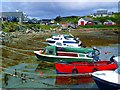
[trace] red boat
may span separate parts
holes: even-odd
[[[55,62],[56,72],[58,74],[70,74],[73,73],[71,74],[84,73],[91,73],[96,71],[107,70],[115,70],[118,66],[117,67],[117,62],[115,60],[111,61],[103,60],[99,60],[101,61],[93,62],[75,62],[65,63],[61,63]]]
[[[57,75],[55,84],[58,85],[72,85],[77,84],[75,85],[80,84],[85,84],[94,82],[94,81],[90,75],[87,75],[83,76],[58,76]]]

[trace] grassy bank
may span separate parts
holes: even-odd
[[[33,24],[23,24],[19,23],[15,22],[17,23],[13,22],[4,22],[0,24],[2,25],[2,31],[7,32],[16,32],[14,31],[26,32],[27,30],[31,30],[37,32],[42,32],[50,30],[51,32],[54,31],[55,28],[58,32],[59,30],[57,29],[61,27],[52,25],[47,25]],[[97,30],[120,30],[120,26],[116,25],[112,26],[98,25],[94,25],[92,26],[80,26],[76,29],[87,29],[91,28]]]
[[[78,28],[90,28],[103,29],[103,30],[106,29],[110,30],[113,29],[120,29],[120,26],[118,25],[108,25],[110,26],[104,25],[92,25],[90,26],[81,26]]]
[[[35,24],[23,24],[15,22],[4,22],[0,25],[2,25],[2,31],[7,32],[12,32],[19,31],[26,32],[24,31],[28,30],[41,31],[50,30],[54,28],[56,28],[56,26],[45,25]]]

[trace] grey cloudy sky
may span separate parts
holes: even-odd
[[[78,16],[89,15],[96,12],[97,9],[107,9],[108,11],[112,11],[117,12],[118,10],[118,2],[92,2],[86,1],[88,2],[2,2],[2,11],[7,12],[13,12],[17,10],[25,12],[29,17],[35,17],[39,19],[48,18],[54,18],[59,15],[62,16],[70,16],[74,15]]]

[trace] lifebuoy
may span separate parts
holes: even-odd
[[[72,74],[78,74],[78,71],[75,67],[72,71]]]

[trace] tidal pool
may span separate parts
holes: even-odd
[[[66,74],[62,75],[57,75],[54,67],[50,67],[38,68],[39,64],[35,64],[34,62],[30,63],[22,63],[18,65],[7,68],[5,68],[0,76],[1,77],[0,82],[2,79],[2,83],[1,88],[83,88],[94,89],[98,89],[98,88],[91,76],[89,75],[69,76]],[[100,58],[100,59],[109,60],[111,56],[120,56],[120,52],[119,52],[118,48],[120,44],[111,44],[113,45],[105,46],[98,46],[97,48],[101,51]],[[7,77],[7,81],[5,81],[6,79],[5,74],[8,73]],[[15,75],[16,73],[16,77]],[[24,78],[21,78],[22,77]]]

